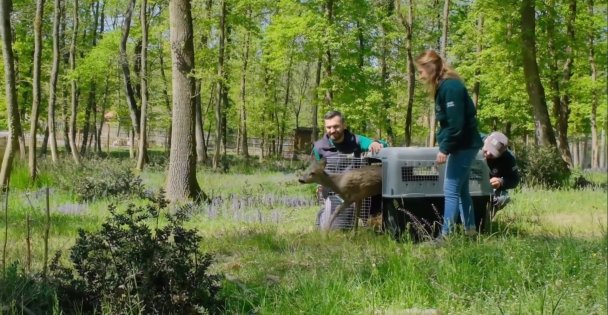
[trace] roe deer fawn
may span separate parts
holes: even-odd
[[[319,161],[313,160],[311,164],[305,172],[299,179],[299,183],[317,183],[330,189],[344,200],[335,210],[330,217],[326,229],[330,229],[334,221],[339,213],[348,207],[354,202],[355,203],[354,226],[356,232],[362,203],[365,198],[380,194],[382,185],[382,168],[378,165],[371,165],[349,170],[339,174],[329,174],[325,171],[326,161],[327,160],[323,159]]]

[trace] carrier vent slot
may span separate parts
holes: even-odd
[[[401,172],[403,182],[408,182],[431,181],[439,181],[439,175],[436,167],[432,166],[403,166]]]

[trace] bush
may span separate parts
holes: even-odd
[[[54,292],[52,288],[44,283],[39,275],[31,275],[27,273],[16,263],[7,266],[5,274],[0,277],[0,314],[50,314],[57,305]]]
[[[46,166],[52,173],[54,180],[61,189],[69,190],[73,191],[77,198],[83,201],[88,201],[105,197],[116,196],[128,194],[142,196],[144,189],[141,178],[135,175],[132,170],[133,166],[133,160],[103,159],[93,159],[78,167],[72,162],[65,161],[57,165],[48,165]]]
[[[166,203],[162,195],[157,198],[155,205],[136,207],[130,204],[125,213],[118,213],[113,205],[109,207],[111,215],[103,225],[100,231],[91,233],[81,230],[70,254],[73,269],[59,266],[59,254],[51,266],[51,276],[56,286],[60,302],[64,310],[77,308],[86,313],[101,311],[112,313],[181,314],[216,313],[221,311],[218,295],[220,276],[206,274],[213,258],[208,254],[204,254],[199,251],[201,238],[195,231],[183,227],[185,216],[179,211],[174,215],[166,215],[168,223],[165,227],[159,227],[160,212],[166,208]],[[152,230],[149,225],[156,225]]]
[[[568,185],[568,181],[570,176],[570,171],[566,162],[564,161],[556,148],[530,146],[526,146],[519,154],[517,161],[521,174],[522,182],[528,185],[533,186],[538,185],[550,188],[559,188]]]

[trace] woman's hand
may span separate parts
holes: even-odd
[[[438,164],[442,164],[446,163],[447,159],[447,155],[441,152],[438,152],[436,159],[436,163]]]

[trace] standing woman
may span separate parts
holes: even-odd
[[[458,74],[446,64],[434,50],[427,50],[416,59],[416,64],[419,74],[420,80],[426,85],[430,95],[435,100],[435,116],[440,126],[437,136],[439,151],[436,158],[436,163],[440,164],[447,163],[445,168],[444,193],[445,198],[444,219],[441,232],[442,236],[447,236],[452,231],[462,203],[462,221],[467,235],[474,235],[476,230],[472,199],[469,192],[469,179],[472,162],[483,145],[477,128],[476,111],[474,104]]]

